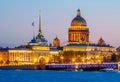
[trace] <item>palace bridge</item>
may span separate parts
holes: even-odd
[[[46,70],[75,70],[73,69],[81,70],[81,69],[85,71],[99,71],[100,69],[109,68],[118,69],[118,63],[107,63],[97,64],[99,63],[91,64],[80,64],[76,63],[74,64],[46,64],[45,67]]]

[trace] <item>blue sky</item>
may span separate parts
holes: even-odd
[[[41,10],[42,22],[42,28],[44,36],[45,36],[49,43],[52,43],[52,41],[57,35],[61,42],[62,45],[67,42],[67,36],[68,29],[72,20],[76,15],[76,10],[79,8],[81,11],[82,16],[87,22],[87,24],[90,30],[90,41],[93,43],[97,43],[98,39],[102,36],[104,40],[105,40],[107,44],[111,44],[113,46],[118,47],[120,44],[120,4],[119,6],[120,0],[0,0],[0,46],[6,47],[7,46],[16,46],[24,44],[28,42],[32,39],[33,35],[33,30],[37,36],[38,29],[39,15],[39,10]],[[35,26],[34,29],[31,25],[32,21],[35,21]]]

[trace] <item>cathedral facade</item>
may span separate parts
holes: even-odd
[[[111,57],[112,53],[116,53],[116,48],[109,45],[105,43],[105,42],[102,37],[98,40],[98,43],[90,43],[89,38],[89,28],[87,27],[87,23],[83,17],[82,18],[81,13],[79,9],[78,8],[77,13],[76,17],[72,20],[70,27],[68,29],[68,44],[65,46],[63,46],[63,50],[61,55],[64,59],[64,63],[76,63],[74,62],[81,63],[96,63],[109,62],[111,61]]]
[[[87,24],[85,20],[81,15],[81,13],[79,9],[77,11],[77,16],[72,20],[70,28],[68,28],[68,44],[88,44],[89,42],[89,27],[88,29]]]

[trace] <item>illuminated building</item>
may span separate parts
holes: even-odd
[[[48,45],[48,42],[45,38],[42,33],[41,19],[41,17],[39,14],[39,29],[38,34],[35,38],[35,35],[33,38],[26,46],[32,50],[34,54],[33,55],[33,63],[38,64],[39,63],[44,64],[49,62],[49,56],[50,54],[49,53],[50,49]]]
[[[22,64],[32,64],[33,60],[33,56],[34,56],[32,51],[28,49],[17,49],[13,48],[15,49],[10,49],[8,50],[9,56],[9,60],[10,64],[16,65],[15,64],[17,65]]]
[[[50,51],[51,59],[51,63],[59,63],[59,58],[60,54],[63,49],[63,47],[60,47],[60,41],[58,37],[56,37],[53,41],[53,46],[50,46]]]
[[[88,29],[86,21],[85,22],[84,18],[81,17],[81,13],[79,9],[77,11],[77,16],[72,20],[71,25],[68,31],[68,44],[88,44],[89,42],[89,29]]]
[[[60,47],[60,40],[56,37],[53,41],[53,47]]]
[[[9,49],[0,49],[0,65],[3,65],[6,64],[4,65],[8,64],[9,59],[8,50]]]
[[[37,63],[35,64],[39,63],[44,64],[49,62],[50,58],[50,53],[49,55],[50,49],[48,46],[33,46],[32,49],[34,52],[34,63]]]
[[[111,46],[106,44],[104,40],[103,41],[102,37],[98,40],[98,44],[93,44],[89,42],[89,30],[87,26],[87,24],[84,18],[81,17],[81,14],[79,8],[77,11],[77,16],[72,20],[70,28],[68,30],[68,45],[67,45],[63,47],[63,51],[62,54],[61,54],[64,59],[64,62],[67,63],[76,63],[74,62],[83,63],[99,63],[106,62],[105,59],[109,62],[110,62],[112,53],[115,52],[116,52],[116,48],[115,48]]]
[[[63,47],[50,47],[50,55],[52,56],[51,61],[53,63],[59,63],[59,59],[60,55],[63,50]]]
[[[36,37],[34,36],[32,40],[27,44],[25,48],[17,48],[19,49],[15,48],[11,49],[8,51],[9,55],[9,60],[10,64],[18,64],[16,65],[20,64],[18,65],[23,64],[42,64],[51,63],[58,62],[57,58],[58,59],[59,52],[60,52],[58,47],[60,47],[60,40],[56,37],[54,41],[53,40],[54,47],[49,47],[47,41],[43,35],[42,34],[41,23],[41,19],[39,16],[39,32],[37,36]]]

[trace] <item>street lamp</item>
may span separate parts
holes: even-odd
[[[38,62],[37,61],[37,58],[34,58],[34,63]]]
[[[72,63],[75,63],[75,58],[72,58]]]

